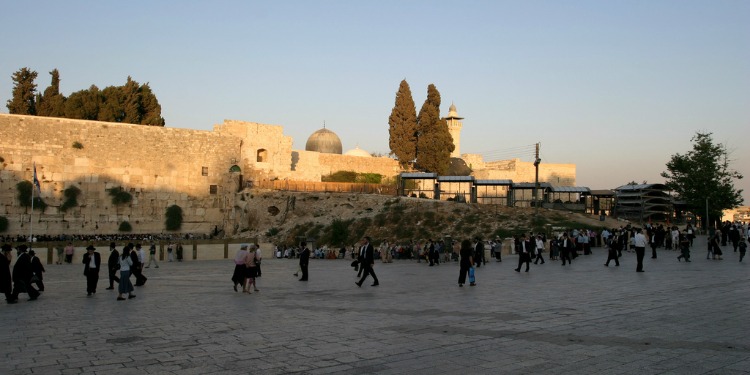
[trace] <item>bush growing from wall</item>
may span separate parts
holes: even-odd
[[[79,188],[75,186],[70,186],[63,191],[65,199],[63,203],[59,209],[64,212],[71,208],[78,206],[77,199],[81,192]]]
[[[22,181],[17,184],[17,189],[18,193],[17,197],[20,205],[23,207],[28,207],[32,206],[32,196],[33,184],[28,181]],[[33,208],[43,211],[47,208],[47,205],[40,197],[36,196],[33,199]]]
[[[118,231],[123,232],[130,232],[132,231],[132,227],[130,223],[128,221],[125,221],[121,222],[118,228]]]
[[[112,204],[117,206],[129,203],[132,201],[132,195],[121,187],[114,187],[116,188],[106,189],[112,199]]]

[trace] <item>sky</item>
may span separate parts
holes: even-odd
[[[37,87],[41,93],[50,83],[50,70],[59,69],[63,95],[94,86],[124,85],[129,75],[138,83],[148,83],[160,102],[167,127],[209,130],[226,119],[281,125],[296,149],[304,149],[307,138],[323,126],[339,135],[345,151],[357,147],[375,153],[388,154],[388,120],[401,79],[407,79],[418,111],[424,102],[428,84],[435,84],[442,96],[441,116],[453,102],[464,119],[460,147],[462,153],[483,154],[486,161],[514,158],[533,160],[533,145],[540,142],[542,163],[572,163],[577,165],[577,185],[607,190],[632,182],[664,183],[660,175],[673,154],[689,152],[695,132],[709,132],[730,151],[731,167],[747,177],[734,183],[744,191],[745,206],[750,200],[750,1],[635,0],[589,1],[395,1],[158,1],[98,2],[72,0],[64,1],[5,2],[0,13],[0,102],[7,103],[13,89],[12,74],[24,66],[38,72]]]

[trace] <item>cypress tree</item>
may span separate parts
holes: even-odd
[[[65,97],[60,93],[59,86],[60,85],[59,70],[55,69],[48,73],[52,76],[50,85],[44,91],[43,95],[37,96],[37,115],[41,116],[58,117],[65,117]]]
[[[391,154],[396,156],[401,167],[406,167],[410,162],[416,158],[417,125],[416,108],[412,96],[410,88],[406,80],[402,80],[396,95],[395,104],[389,118],[389,145],[391,150]]]
[[[6,105],[10,114],[31,115],[36,115],[36,106],[35,99],[36,85],[34,82],[38,74],[25,66],[11,76],[14,83],[14,87],[12,91],[12,98],[8,100]]]
[[[446,121],[439,116],[441,99],[440,94],[434,84],[429,84],[428,89],[427,97],[417,117],[417,130],[419,135],[417,143],[417,164],[421,170],[441,174],[445,174],[448,170],[450,166],[450,155],[455,148]]]

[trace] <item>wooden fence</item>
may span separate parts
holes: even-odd
[[[395,196],[397,192],[397,188],[393,185],[389,185],[365,183],[318,182],[302,181],[275,180],[273,181],[258,181],[254,182],[253,187],[265,189],[305,192],[327,192],[350,193],[360,193],[369,194],[390,195]]]

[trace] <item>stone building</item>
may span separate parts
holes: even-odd
[[[311,135],[304,150],[292,150],[292,137],[284,135],[282,126],[232,120],[226,120],[209,131],[44,117],[0,114],[0,214],[9,220],[8,234],[22,234],[33,220],[34,233],[116,233],[121,222],[128,221],[137,233],[159,233],[164,231],[164,215],[167,207],[176,204],[183,209],[184,219],[182,232],[208,233],[217,228],[232,233],[241,217],[238,191],[262,180],[322,181],[320,177],[340,171],[380,174],[390,179],[402,172],[397,161],[388,157],[374,157],[358,147],[343,154],[339,136],[324,127]],[[484,162],[481,155],[464,154],[460,156],[470,166],[477,179],[511,179],[515,181],[533,181],[534,165],[517,160]],[[32,180],[34,162],[41,185],[41,197],[49,206],[43,214],[19,205],[16,184]],[[540,179],[554,185],[575,185],[575,164],[545,164],[540,167]],[[77,186],[81,191],[77,206],[64,212],[60,209],[65,188]],[[455,142],[459,141],[462,122],[452,104],[447,119]],[[131,203],[118,206],[114,205],[108,191],[119,187],[133,195]]]

